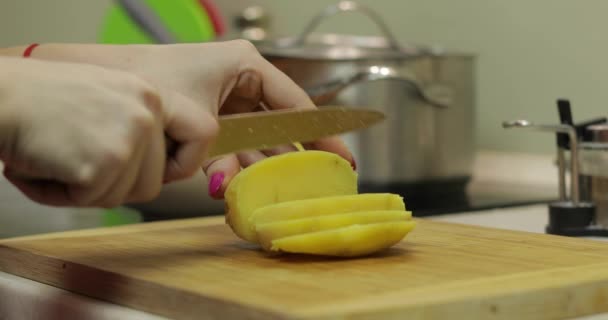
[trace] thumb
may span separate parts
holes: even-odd
[[[186,178],[192,176],[202,165],[205,158],[219,131],[219,126],[217,121],[213,115],[207,111],[204,106],[199,106],[192,100],[174,91],[166,92],[162,95],[164,116],[164,123],[166,135],[172,140],[177,143],[174,153],[170,154],[167,159],[164,177],[164,182],[169,182]]]

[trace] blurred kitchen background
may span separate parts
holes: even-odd
[[[437,53],[443,52],[470,55],[473,59],[470,68],[471,76],[470,99],[459,108],[470,108],[471,114],[462,127],[454,126],[454,134],[471,129],[472,150],[469,176],[465,172],[462,186],[467,188],[466,205],[450,196],[460,193],[461,189],[447,195],[436,190],[447,190],[440,175],[436,175],[419,188],[414,180],[373,181],[373,189],[399,192],[402,187],[406,190],[429,190],[427,198],[436,203],[445,197],[444,205],[428,208],[428,201],[419,202],[422,213],[432,214],[546,201],[557,197],[557,177],[553,159],[555,151],[555,135],[535,134],[521,130],[505,131],[500,124],[505,120],[523,118],[548,123],[559,123],[555,103],[558,98],[569,98],[577,121],[606,115],[608,62],[606,58],[608,43],[602,36],[608,25],[605,14],[608,10],[608,2],[599,0],[577,1],[560,0],[512,1],[464,0],[459,1],[435,0],[358,0],[360,4],[367,6],[378,14],[402,47],[418,46]],[[102,225],[110,225],[187,216],[222,213],[222,202],[208,199],[205,179],[200,176],[170,187],[155,202],[128,209],[101,210],[97,209],[80,210],[43,207],[30,202],[20,195],[6,181],[0,180],[0,237]],[[20,0],[0,3],[0,45],[7,46],[54,42],[112,42],[112,36],[120,37],[120,32],[107,30],[114,2],[110,0],[56,0],[52,1]],[[198,8],[197,20],[191,24],[200,26],[202,30],[186,30],[188,41],[208,41],[246,37],[265,37],[270,40],[300,34],[315,15],[338,1],[320,0],[297,1],[275,0],[218,0],[209,2],[219,13],[221,37],[217,37],[218,25],[213,29],[213,8]],[[333,16],[322,22],[314,32],[370,36],[383,36],[375,24],[359,12]],[[192,2],[187,7],[193,9],[195,0],[183,0],[164,3]],[[459,157],[458,146],[452,146],[453,158]],[[260,26],[264,30],[250,29],[244,33],[242,28]],[[443,154],[441,161],[449,162],[449,155]],[[190,13],[182,19],[194,19]],[[411,201],[405,193],[406,204]]]

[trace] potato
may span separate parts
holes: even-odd
[[[411,212],[407,212],[402,197],[394,194],[357,194],[357,176],[347,161],[334,154],[321,151],[303,151],[270,157],[243,170],[233,179],[225,194],[227,208],[226,221],[238,236],[249,241],[261,244],[264,249],[272,251],[348,257],[366,255],[390,247],[405,237],[415,226],[415,222],[411,221]]]
[[[306,218],[285,220],[256,224],[255,226],[258,240],[261,246],[266,250],[270,250],[272,241],[278,239],[295,235],[320,231],[339,228],[356,224],[366,224],[393,221],[405,221],[411,219],[411,212],[393,210],[391,211],[369,211],[353,212],[310,217]]]
[[[297,253],[329,256],[352,257],[366,255],[388,248],[402,240],[415,226],[415,221],[404,221],[396,222],[387,222],[368,224],[359,224],[333,229],[285,237],[271,241],[271,251]]]
[[[226,221],[238,237],[253,242],[257,242],[255,230],[248,219],[256,209],[272,204],[281,202],[331,196],[357,194],[357,174],[353,170],[349,162],[335,154],[322,151],[303,151],[288,153],[267,158],[244,169],[232,180],[225,193],[225,200],[227,208]]]
[[[405,205],[403,199],[397,194],[379,193],[377,194],[363,194],[340,196],[329,196],[320,198],[283,202],[259,208],[254,211],[250,218],[250,222],[254,225],[269,222],[274,222],[282,220],[295,219],[332,214],[335,214],[360,211],[394,210],[405,211]]]

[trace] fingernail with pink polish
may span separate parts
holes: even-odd
[[[225,177],[224,173],[220,172],[217,172],[212,175],[209,181],[208,188],[208,192],[210,196],[215,197],[221,188],[223,182]]]
[[[357,167],[357,166],[356,162],[354,158],[350,158],[352,159],[351,162],[351,166],[354,171],[356,171]]]

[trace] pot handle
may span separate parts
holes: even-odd
[[[453,100],[453,93],[450,87],[439,84],[422,85],[414,75],[385,66],[371,66],[357,70],[353,75],[326,82],[327,83],[304,89],[307,93],[316,104],[322,104],[327,103],[334,99],[341,91],[353,84],[363,81],[390,80],[401,81],[408,85],[419,97],[423,101],[431,105],[442,108],[450,106]]]
[[[395,50],[399,50],[400,47],[396,39],[382,19],[376,12],[365,6],[352,1],[341,1],[336,4],[329,6],[315,16],[300,34],[300,35],[296,37],[292,44],[294,46],[300,46],[304,44],[306,40],[313,30],[317,28],[322,21],[337,14],[351,11],[361,12],[373,21],[380,29],[383,34],[386,38],[391,49]]]

